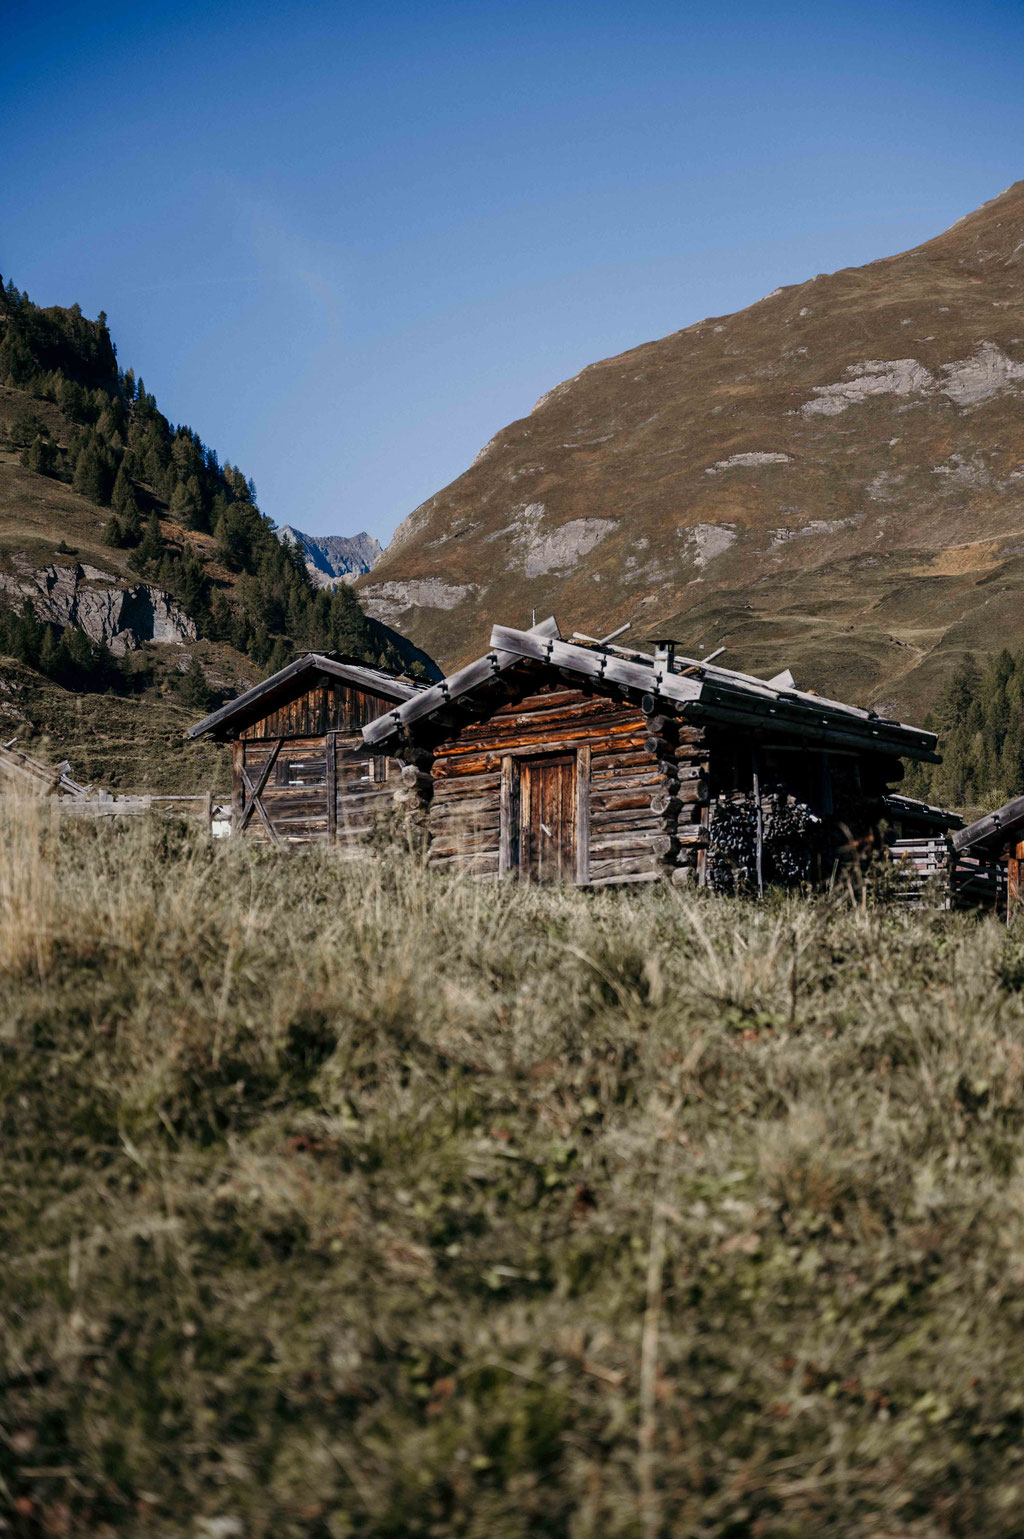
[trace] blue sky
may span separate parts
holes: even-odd
[[[651,4],[483,4],[127,5],[3,5],[0,120],[4,188],[0,270],[39,301],[106,310],[123,365],[133,364],[172,421],[184,421],[256,480],[261,506],[277,521],[320,533],[374,532],[383,540],[413,507],[463,471],[484,442],[554,384],[594,360],[755,300],[778,285],[889,254],[930,237],[1024,174],[1024,8],[1022,4]]]

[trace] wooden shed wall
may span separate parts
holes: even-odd
[[[392,707],[393,702],[333,680],[313,688],[246,727],[233,744],[233,792],[236,827],[249,796],[242,779],[243,766],[253,786],[258,786],[269,758],[274,760],[258,801],[274,832],[269,831],[258,809],[249,817],[244,833],[259,841],[334,842],[355,847],[367,838],[379,816],[389,811],[400,768],[394,761],[357,753],[363,742],[358,727]]]
[[[323,735],[330,731],[355,732],[394,706],[394,701],[362,690],[341,680],[331,679],[317,684],[293,699],[277,707],[242,729],[238,735],[247,739],[276,739],[282,737],[303,737]]]
[[[591,885],[654,879],[664,871],[666,817],[651,804],[666,788],[666,765],[649,746],[650,722],[637,707],[613,697],[552,685],[538,687],[499,709],[485,721],[468,724],[436,749],[429,819],[431,863],[442,866],[455,865],[481,877],[498,876],[509,863],[509,851],[502,852],[503,782],[508,826],[510,788],[518,767],[541,755],[576,754],[582,814],[575,832],[581,856],[576,879]],[[697,822],[701,813],[694,797],[682,816]]]

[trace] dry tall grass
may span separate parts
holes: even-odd
[[[3,1339],[0,1482],[9,1533],[232,1537],[692,1535],[1008,1536],[1020,1533],[1024,1282],[1024,945],[993,922],[825,902],[752,904],[651,891],[594,894],[472,885],[387,857],[344,865],[325,850],[290,853],[211,843],[165,825],[56,827],[41,805],[0,814],[0,1071]]]

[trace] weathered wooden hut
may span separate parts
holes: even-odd
[[[232,830],[275,843],[321,841],[357,846],[370,834],[377,814],[390,813],[397,766],[385,750],[367,757],[362,751],[361,728],[385,711],[418,698],[426,686],[348,657],[314,653],[298,659],[190,728],[190,739],[207,734],[232,743]]]
[[[971,901],[979,906],[990,906],[1012,918],[1024,902],[1024,796],[1015,799],[952,834],[950,839],[951,855],[951,888],[954,900],[959,899],[961,904]]]
[[[566,641],[553,618],[528,631],[495,626],[488,654],[362,727],[365,751],[403,761],[403,794],[429,834],[432,861],[488,877],[509,875],[598,886],[663,878],[757,885],[783,877],[820,875],[876,836],[885,797],[903,776],[902,757],[937,762],[935,735],[795,688],[788,673],[768,682],[678,654],[673,642],[657,643],[653,655],[579,637]]]

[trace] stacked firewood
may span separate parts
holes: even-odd
[[[676,880],[685,880],[695,874],[700,852],[706,843],[705,815],[709,793],[704,729],[681,723],[675,716],[659,713],[655,697],[645,696],[643,703],[646,720],[645,751],[657,759],[661,777],[661,788],[651,799],[651,810],[661,819],[662,833],[652,842],[661,864],[671,869]]]
[[[821,820],[806,806],[780,788],[761,795],[762,856],[761,871],[764,885],[792,886],[810,880],[822,842]],[[747,792],[720,797],[712,809],[707,866],[708,883],[715,891],[736,894],[758,890],[757,847],[758,810],[755,797]]]

